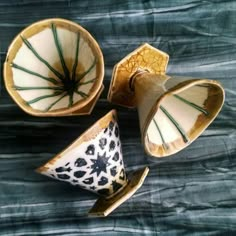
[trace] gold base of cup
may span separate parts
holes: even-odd
[[[134,172],[127,178],[129,179],[128,183],[122,190],[112,197],[108,198],[100,197],[89,212],[89,216],[91,216],[104,217],[108,215],[119,206],[131,197],[142,185],[149,171],[149,167],[145,167]]]

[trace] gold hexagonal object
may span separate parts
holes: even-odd
[[[134,94],[130,86],[130,79],[134,74],[138,70],[145,70],[155,74],[161,74],[159,75],[165,74],[169,58],[168,54],[165,53],[157,49],[146,43],[145,43],[129,54],[114,66],[113,73],[108,95],[108,100],[113,103],[123,106],[132,108],[135,107],[135,99]]]

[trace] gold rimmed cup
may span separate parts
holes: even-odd
[[[26,112],[32,115],[39,116],[61,116],[90,114],[103,89],[104,65],[103,56],[100,47],[90,33],[78,24],[68,20],[58,18],[43,20],[35,23],[26,28],[14,39],[9,48],[4,66],[4,79],[7,90],[17,104]]]
[[[171,155],[180,151],[186,147],[198,137],[209,125],[216,117],[222,108],[224,101],[224,90],[219,82],[212,80],[197,78],[174,76],[169,76],[165,74],[169,56],[165,53],[155,48],[148,44],[144,44],[128,55],[114,66],[113,75],[108,96],[109,101],[126,107],[138,109],[142,142],[145,150],[150,155],[156,157],[162,157]]]
[[[88,215],[97,216],[106,216],[133,195],[141,186],[149,170],[147,166],[128,174],[126,173],[123,160],[122,145],[119,134],[119,130],[116,111],[112,110],[99,120],[81,135],[70,145],[63,151],[50,160],[45,164],[37,169],[37,172],[60,181],[66,182],[76,187],[80,187],[97,194],[100,196],[90,211]]]

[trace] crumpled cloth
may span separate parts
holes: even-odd
[[[105,90],[91,115],[82,117],[42,118],[27,115],[15,104],[6,91],[1,74],[0,117],[0,236],[13,235],[87,235],[182,235],[236,235],[236,56],[236,1],[221,0],[201,1],[196,0],[150,1],[135,0],[129,1],[105,0],[101,1],[49,0],[0,0],[0,56],[2,69],[8,47],[15,35],[28,25],[42,19],[56,17],[64,18],[77,22],[84,27],[95,37],[102,49],[105,60]],[[218,117],[199,138],[184,150],[172,156],[160,159],[148,157],[145,153],[141,143],[137,112],[109,104],[106,99],[108,89],[114,65],[144,41],[169,54],[170,60],[167,70],[168,74],[191,76],[218,80],[225,87],[226,97],[224,106]],[[146,166],[150,166],[150,172],[143,185],[134,196],[124,203],[106,218],[88,218],[87,213],[97,198],[94,194],[48,178],[35,173],[34,169],[47,161],[67,146],[92,124],[114,107],[117,108],[126,170],[131,171]]]

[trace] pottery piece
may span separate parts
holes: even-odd
[[[93,192],[101,196],[90,212],[91,215],[106,216],[123,202],[133,195],[142,184],[148,172],[148,168],[147,167],[137,171],[133,174],[131,178],[127,178],[124,166],[118,125],[117,120],[116,111],[112,110],[85,132],[67,148],[41,167],[37,169],[37,172],[47,176],[58,180],[67,182],[71,184]]]
[[[186,147],[198,137],[209,125],[215,118],[221,109],[224,102],[224,91],[221,85],[217,81],[204,79],[199,79],[188,77],[169,76],[165,74],[169,56],[167,54],[153,47],[148,44],[144,44],[123,59],[114,67],[112,80],[109,91],[108,98],[110,102],[131,108],[137,107],[139,116],[141,135],[145,150],[150,155],[156,157],[164,157],[176,153]]]
[[[26,112],[32,115],[39,116],[57,116],[80,115],[90,114],[97,100],[103,89],[104,65],[103,56],[98,44],[88,31],[76,23],[63,19],[56,18],[40,21],[31,25],[25,29],[14,39],[9,48],[4,66],[4,78],[7,90],[17,104]]]

